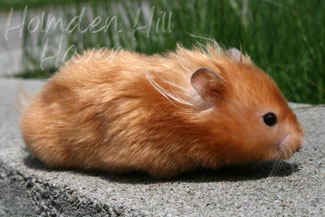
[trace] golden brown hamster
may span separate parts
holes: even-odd
[[[128,51],[101,50],[89,51],[74,58],[51,77],[44,88],[24,111],[21,121],[21,130],[27,146],[36,157],[50,166],[58,168],[80,168],[90,170],[102,170],[115,173],[124,173],[134,170],[141,170],[157,177],[172,177],[184,172],[201,167],[216,168],[226,165],[237,165],[279,159],[286,159],[302,147],[303,137],[303,130],[274,81],[266,74],[254,65],[247,55],[243,55],[237,49],[223,50],[216,44],[210,44],[205,48],[197,47],[191,50],[178,46],[177,50],[163,56],[157,55],[149,56]]]

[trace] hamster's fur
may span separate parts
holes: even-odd
[[[25,110],[21,120],[21,130],[27,146],[36,157],[50,166],[58,168],[76,168],[100,170],[116,173],[123,173],[135,170],[145,171],[156,177],[173,177],[183,172],[202,167],[215,168],[227,165],[234,165],[278,159],[286,159],[302,147],[303,129],[273,80],[253,64],[249,57],[235,49],[223,50],[216,44],[209,44],[206,49],[197,47],[190,51],[179,46],[176,51],[163,56],[157,55],[149,56],[128,51],[100,50],[87,52],[74,58],[49,79],[48,83]],[[277,119],[275,125],[269,127],[262,118],[269,113],[274,113]]]

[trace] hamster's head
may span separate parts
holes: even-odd
[[[214,62],[213,67],[207,68],[200,68],[195,71],[191,78],[191,83],[193,88],[200,98],[201,107],[205,108],[202,113],[206,115],[207,123],[210,129],[207,135],[214,143],[209,148],[210,150],[223,148],[223,154],[227,155],[226,159],[229,164],[237,164],[270,160],[286,159],[302,148],[303,138],[303,129],[299,123],[295,115],[288,105],[287,101],[283,96],[273,80],[248,60],[244,61],[238,61],[230,59],[221,63]]]

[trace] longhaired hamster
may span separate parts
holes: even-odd
[[[80,168],[90,170],[100,170],[116,173],[124,173],[134,170],[144,171],[156,177],[173,177],[181,173],[201,167],[216,168],[226,165],[237,165],[270,160],[287,159],[302,147],[303,137],[303,130],[296,117],[275,83],[270,77],[254,65],[248,56],[233,48],[226,51],[214,43],[204,47],[196,47],[190,50],[178,46],[177,50],[163,56],[157,55],[149,56],[128,51],[100,50],[90,51],[75,57],[51,77],[44,88],[24,111],[21,121],[21,130],[27,146],[36,157],[50,166],[58,168]]]

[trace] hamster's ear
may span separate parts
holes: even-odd
[[[237,48],[231,48],[227,50],[226,53],[230,58],[236,61],[241,62],[250,62],[250,60],[249,56],[243,54],[241,50],[240,52]]]
[[[228,53],[226,54],[234,60],[241,61],[242,57],[242,52],[240,51],[236,48],[232,48],[228,49],[226,53]]]
[[[192,74],[191,79],[191,83],[195,91],[200,95],[202,99],[208,102],[215,102],[221,99],[222,98],[225,85],[225,81],[218,75],[212,70],[208,68],[199,68]]]

